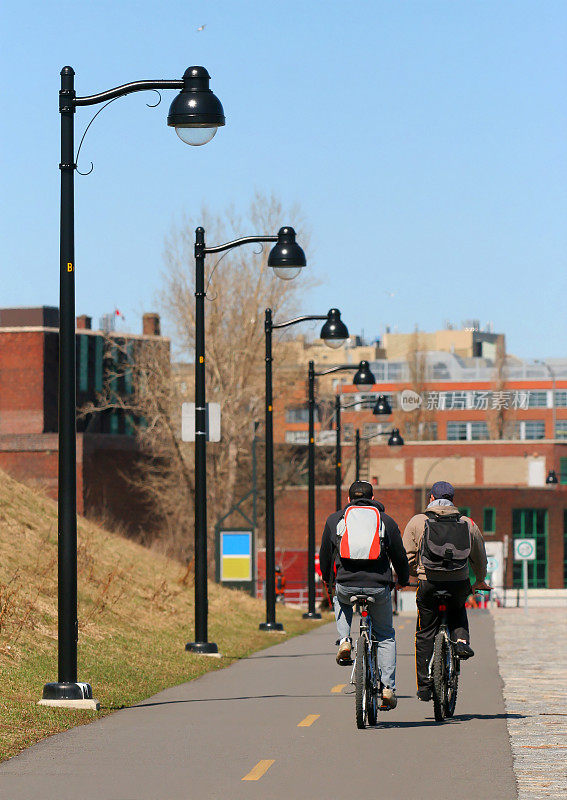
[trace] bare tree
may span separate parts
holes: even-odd
[[[399,428],[403,437],[415,441],[428,441],[435,438],[434,432],[435,412],[426,402],[427,382],[427,360],[425,350],[421,342],[417,327],[412,336],[406,359],[409,375],[409,387],[422,398],[422,403],[411,411],[395,410],[392,419],[393,426]]]
[[[494,367],[494,375],[492,384],[491,403],[487,416],[490,439],[503,439],[514,438],[516,418],[515,410],[511,407],[508,377],[508,357],[506,351],[505,340],[503,336],[498,338],[496,349],[496,355]]]
[[[161,538],[171,553],[188,558],[193,549],[194,489],[194,446],[180,442],[181,403],[194,398],[195,298],[194,228],[203,225],[208,244],[218,244],[244,235],[275,234],[282,225],[293,223],[302,247],[307,250],[308,238],[301,213],[295,208],[285,208],[277,198],[256,193],[245,213],[236,212],[233,207],[218,215],[204,208],[198,219],[186,218],[166,239],[160,303],[165,322],[174,342],[173,360],[184,364],[184,369],[169,370],[169,356],[162,347],[140,346],[119,362],[117,371],[131,370],[133,390],[128,397],[116,397],[110,379],[99,408],[119,407],[131,415],[143,455],[135,481],[150,501],[162,530]],[[207,458],[208,525],[210,538],[215,524],[250,487],[251,444],[254,421],[264,419],[264,308],[269,307],[280,317],[296,313],[307,282],[304,277],[290,283],[277,279],[267,266],[268,248],[245,246],[206,259],[206,365],[207,401],[221,403],[222,441],[209,444]],[[289,469],[302,468],[294,458],[280,478],[289,481]]]

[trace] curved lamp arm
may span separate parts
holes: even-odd
[[[278,236],[246,236],[221,245],[210,247],[204,247],[203,250],[204,254],[218,253],[229,250],[242,245],[256,243],[278,242]]]
[[[178,79],[176,80],[148,80],[131,82],[97,94],[89,96],[71,98],[71,104],[75,106],[86,106],[100,103],[135,92],[156,89],[179,89],[183,88],[183,80]]]
[[[351,370],[358,370],[359,365],[352,365],[343,365],[334,367],[314,373],[315,377],[320,377],[329,374],[340,371]]]
[[[302,316],[280,323],[273,323],[272,326],[273,329],[279,329],[283,328],[297,324],[301,322],[312,321],[318,321],[325,320],[329,317],[326,315],[305,315],[307,316]]]

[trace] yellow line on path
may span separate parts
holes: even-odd
[[[243,781],[255,781],[260,779],[264,775],[274,762],[273,758],[272,760],[260,760],[256,765],[247,775],[242,778]]]
[[[331,693],[340,693],[345,688],[346,684],[339,684],[331,688]]]
[[[297,727],[308,727],[312,725],[320,716],[319,714],[312,714],[310,715],[309,715],[299,723],[298,723]]]

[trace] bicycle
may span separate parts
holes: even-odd
[[[435,721],[441,722],[453,716],[456,706],[460,668],[460,661],[454,650],[454,644],[450,637],[448,623],[447,602],[451,597],[450,591],[438,590],[434,596],[437,601],[440,621],[439,628],[435,636],[433,654],[430,664],[430,677],[432,681],[432,689]]]
[[[372,637],[372,623],[368,613],[368,605],[375,602],[374,597],[363,595],[353,595],[349,600],[355,607],[356,612],[360,614],[360,631],[355,647],[355,657],[350,682],[355,688],[355,710],[357,729],[364,729],[367,725],[374,726],[377,722],[378,710],[389,710],[381,703],[383,686],[377,662],[377,654],[378,642]]]

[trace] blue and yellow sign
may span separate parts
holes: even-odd
[[[253,580],[253,537],[251,531],[235,530],[220,530],[220,582],[239,582],[248,583]]]

